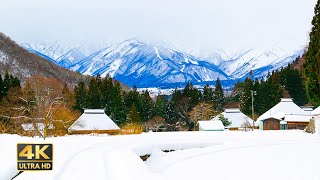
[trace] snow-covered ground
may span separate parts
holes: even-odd
[[[41,179],[96,179],[114,179],[118,180],[127,179],[170,179],[174,180],[179,179],[255,179],[320,179],[320,174],[318,170],[320,146],[320,134],[309,134],[296,130],[287,131],[272,131],[236,132],[232,131],[218,132],[180,132],[146,133],[138,135],[116,136],[105,136],[75,135],[63,137],[49,138],[45,140],[38,138],[30,138],[4,134],[0,135],[0,180],[11,179],[16,173],[16,143],[36,142],[41,143],[53,143],[54,149],[53,170],[42,172],[24,172],[15,179],[30,179],[34,180]],[[141,161],[139,155],[152,154],[146,161]],[[165,154],[160,150],[177,150]]]

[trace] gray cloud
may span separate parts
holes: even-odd
[[[19,42],[37,42],[59,40],[81,40],[98,41],[102,40],[116,42],[131,38],[137,38],[148,42],[166,41],[183,50],[192,51],[203,49],[229,49],[262,48],[278,45],[285,48],[298,49],[307,44],[313,14],[313,10],[316,0],[192,0],[86,0],[7,0],[0,0],[0,30]]]

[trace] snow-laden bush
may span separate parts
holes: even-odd
[[[304,131],[308,133],[312,133],[312,134],[316,133],[315,119],[313,118],[312,118],[307,126]]]

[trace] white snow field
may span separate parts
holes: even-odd
[[[320,179],[319,165],[320,161],[320,134],[310,134],[297,130],[287,130],[285,131],[257,131],[245,132],[239,131],[203,132],[177,132],[147,133],[136,135],[109,136],[105,135],[96,136],[84,135],[76,135],[43,139],[23,137],[5,134],[0,135],[0,180],[10,179],[17,173],[16,166],[16,144],[29,142],[48,143],[53,143],[54,148],[53,163],[53,171],[24,172],[15,178],[19,180],[43,180],[65,180],[80,179],[105,180],[144,179],[148,180],[155,179],[171,180],[212,179],[241,179],[249,180],[258,179],[274,180],[281,179],[301,179],[316,180]],[[144,163],[139,155],[152,154]],[[177,150],[166,153],[161,150]]]

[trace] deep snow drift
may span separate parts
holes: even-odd
[[[302,179],[320,179],[318,171],[320,144],[320,134],[308,134],[301,131],[289,130],[287,131],[273,131],[235,132],[231,131],[219,132],[181,132],[147,133],[139,135],[115,136],[90,136],[76,135],[46,139],[21,137],[16,135],[0,135],[0,142],[1,146],[0,153],[0,179],[11,179],[16,173],[16,143],[24,142],[40,142],[53,143],[54,149],[53,170],[41,172],[24,172],[15,179],[117,179],[188,179]],[[152,154],[146,161],[141,161],[139,155]],[[160,150],[177,150],[165,154]]]

